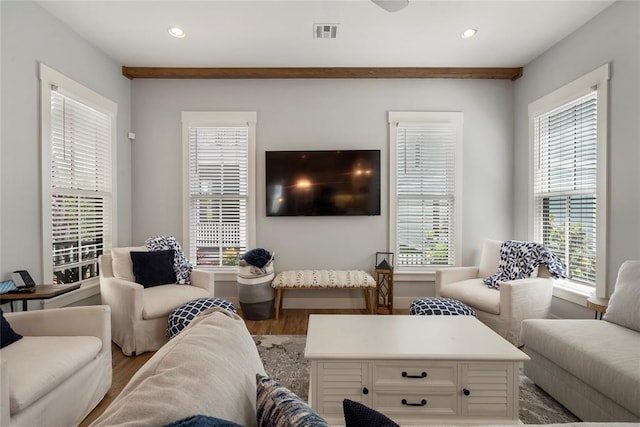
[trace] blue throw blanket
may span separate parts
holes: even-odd
[[[541,264],[545,264],[554,278],[567,277],[566,268],[560,259],[555,255],[544,245],[533,242],[525,242],[514,240],[508,240],[501,243],[500,254],[500,260],[497,273],[489,277],[482,279],[489,288],[500,289],[500,282],[526,278],[529,278],[536,267]]]
[[[249,264],[262,269],[266,265],[272,260],[272,256],[269,251],[261,248],[258,248],[247,251],[244,255],[240,258],[244,260]]]

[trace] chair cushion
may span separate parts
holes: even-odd
[[[205,297],[210,297],[210,294],[204,289],[191,285],[185,285],[170,284],[151,287],[143,289],[143,309],[142,313],[143,319],[153,319],[168,316],[172,310],[192,300]]]
[[[475,309],[494,314],[500,314],[500,291],[495,289],[488,288],[484,283],[482,278],[472,279],[442,285],[440,291],[441,297],[456,299]]]
[[[130,254],[131,251],[147,251],[146,246],[139,246],[135,247],[129,247],[113,248],[111,249],[113,274],[115,278],[126,280],[131,282],[135,282],[135,276],[133,272],[133,266]]]
[[[204,298],[199,298],[188,302],[173,310],[169,315],[168,322],[167,336],[170,340],[177,335],[199,315],[205,310],[215,306],[228,310],[234,313],[238,312],[235,307],[231,302],[224,299],[212,297],[206,297]]]
[[[633,413],[637,413],[638,403],[640,399],[640,363],[638,357],[640,346],[640,333],[605,321],[589,319],[527,319],[522,322],[522,339],[526,349],[529,348],[548,359],[563,369]]]
[[[498,271],[498,267],[500,258],[500,253],[501,241],[486,239],[483,244],[478,274],[479,277],[486,277],[494,274]]]
[[[640,261],[626,261],[620,267],[614,290],[603,318],[605,320],[640,332],[640,301]]]
[[[23,410],[37,400],[46,395],[94,359],[102,349],[102,342],[99,338],[91,336],[24,336],[23,339],[1,350],[1,359],[7,362],[9,377],[10,410],[12,414]]]

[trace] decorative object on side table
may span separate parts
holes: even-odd
[[[393,276],[394,254],[393,252],[376,252],[375,274],[376,288],[376,314],[392,314],[393,308]]]
[[[606,312],[609,300],[607,298],[603,298],[592,296],[587,299],[587,307],[595,311],[594,319],[598,319],[596,318],[602,319],[603,314]]]

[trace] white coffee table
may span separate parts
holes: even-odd
[[[309,404],[332,425],[344,423],[342,401],[346,398],[360,402],[383,413],[399,424],[509,424],[518,422],[519,400],[519,370],[521,363],[530,358],[472,316],[430,316],[310,315],[305,352],[305,357],[311,361]]]

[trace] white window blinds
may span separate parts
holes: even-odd
[[[596,230],[598,165],[597,92],[594,91],[534,118],[534,198],[535,231],[536,240],[541,242],[561,258],[568,268],[570,279],[594,286],[596,279]]]
[[[51,88],[50,133],[50,156],[51,252],[53,267],[53,283],[75,283],[98,276],[97,260],[104,250],[111,247],[112,231],[112,117],[60,91],[55,86]]]
[[[453,123],[401,123],[397,124],[396,137],[396,189],[396,240],[397,266],[436,266],[454,265],[455,261],[455,205],[456,183],[456,153],[458,126]]]
[[[200,266],[222,267],[238,265],[240,255],[247,250],[247,243],[249,180],[249,125],[240,126],[188,126],[189,150],[189,225],[190,259]]]

